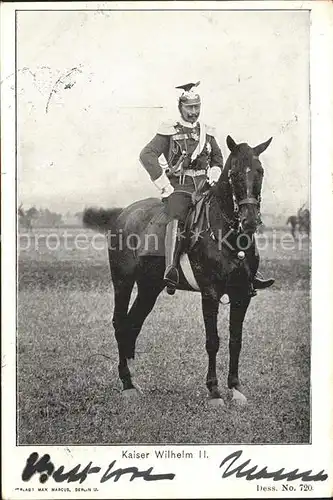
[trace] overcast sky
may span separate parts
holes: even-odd
[[[182,11],[147,12],[31,12],[18,13],[18,55],[19,199],[26,207],[33,204],[63,211],[77,211],[88,205],[112,206],[128,204],[138,199],[159,194],[138,160],[140,151],[153,136],[159,123],[169,117],[177,117],[178,91],[173,87],[187,82],[201,80],[200,91],[203,103],[202,120],[216,127],[218,140],[225,158],[228,154],[225,140],[228,133],[238,142],[247,142],[253,146],[273,136],[273,143],[261,157],[265,173],[263,192],[263,212],[284,213],[293,212],[308,199],[309,165],[309,17],[307,12],[259,11],[186,12]]]

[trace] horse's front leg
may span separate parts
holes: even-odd
[[[239,300],[235,300],[231,301],[230,310],[230,314],[229,329],[230,333],[229,344],[229,363],[228,386],[233,392],[233,399],[242,404],[246,403],[246,398],[242,391],[239,380],[238,370],[239,366],[239,359],[242,343],[242,335],[243,323],[246,312],[250,302],[250,297],[245,297]]]
[[[210,396],[215,403],[224,404],[218,388],[218,383],[216,371],[216,358],[219,347],[219,339],[217,329],[217,320],[219,304],[218,300],[209,296],[202,295],[202,307],[205,327],[206,335],[206,349],[208,356],[208,369],[206,381],[206,385],[209,391]]]

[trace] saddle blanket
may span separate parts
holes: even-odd
[[[138,256],[165,256],[165,242],[166,226],[172,219],[165,211],[163,204],[152,217],[144,229],[139,236],[138,242],[137,253]],[[204,198],[197,202],[186,223],[186,230],[180,235],[185,237],[185,233],[191,235],[188,242],[188,245],[191,249],[197,241],[204,223],[204,218],[205,214],[204,209]]]
[[[163,207],[162,207],[151,219],[145,229],[141,234],[139,240],[139,246],[137,250],[137,254],[139,257],[154,256],[161,256],[165,257],[165,242],[166,226],[172,220],[165,212]],[[192,289],[199,291],[199,287],[194,275],[187,252],[183,253],[180,258],[180,266],[186,280]]]

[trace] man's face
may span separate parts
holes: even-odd
[[[201,106],[200,104],[187,104],[181,103],[180,106],[180,113],[183,119],[188,122],[192,124],[195,123],[198,119],[200,114]]]

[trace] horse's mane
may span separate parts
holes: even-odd
[[[229,155],[224,166],[220,177],[216,185],[212,190],[215,196],[221,204],[227,206],[227,208],[231,208],[232,204],[231,192],[228,175],[229,175],[229,171],[231,167],[231,159]]]

